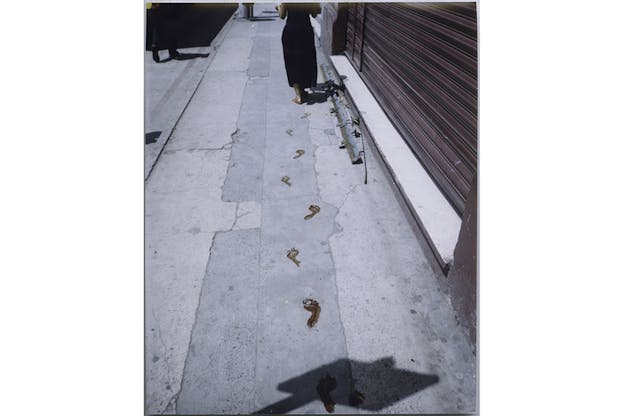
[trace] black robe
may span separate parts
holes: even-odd
[[[308,88],[316,85],[317,75],[317,66],[314,36],[314,32],[309,19],[310,14],[317,14],[319,9],[318,5],[298,4],[286,4],[287,20],[282,35],[282,40],[284,59],[289,84],[292,88],[296,83],[302,88]]]

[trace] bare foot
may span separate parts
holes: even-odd
[[[302,102],[301,98],[296,97],[292,99],[292,102],[296,104],[302,104]]]

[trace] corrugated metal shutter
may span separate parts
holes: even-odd
[[[349,9],[346,53],[397,128],[460,215],[463,211],[473,175],[477,167],[477,24],[475,3],[418,3],[406,4],[392,3],[380,4],[369,3],[356,5]]]
[[[363,42],[364,20],[365,12],[366,8],[364,3],[355,3],[350,6],[348,16],[346,52],[351,59],[356,69],[361,70],[361,61]]]

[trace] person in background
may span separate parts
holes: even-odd
[[[277,7],[280,18],[287,20],[282,33],[282,40],[284,59],[289,86],[294,87],[295,97],[292,101],[297,104],[305,103],[307,96],[305,89],[316,85],[317,75],[317,66],[314,33],[309,16],[314,17],[322,11],[319,3],[282,3]]]
[[[150,15],[152,26],[152,41],[151,48],[153,60],[160,63],[159,49],[164,46],[168,51],[171,59],[179,59],[181,55],[177,50],[177,32],[180,18],[184,4],[168,3],[152,3],[148,5],[148,12]]]
[[[247,18],[251,20],[254,16],[253,15],[253,4],[255,3],[243,3],[244,7],[245,6],[247,14]]]

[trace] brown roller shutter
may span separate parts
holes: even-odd
[[[475,3],[360,3],[349,8],[346,54],[352,62],[401,134],[460,215],[463,211],[473,175],[477,168],[477,24]]]
[[[363,42],[364,20],[366,5],[362,3],[355,3],[350,6],[348,15],[347,38],[346,53],[351,59],[356,69],[361,70],[361,61]]]

